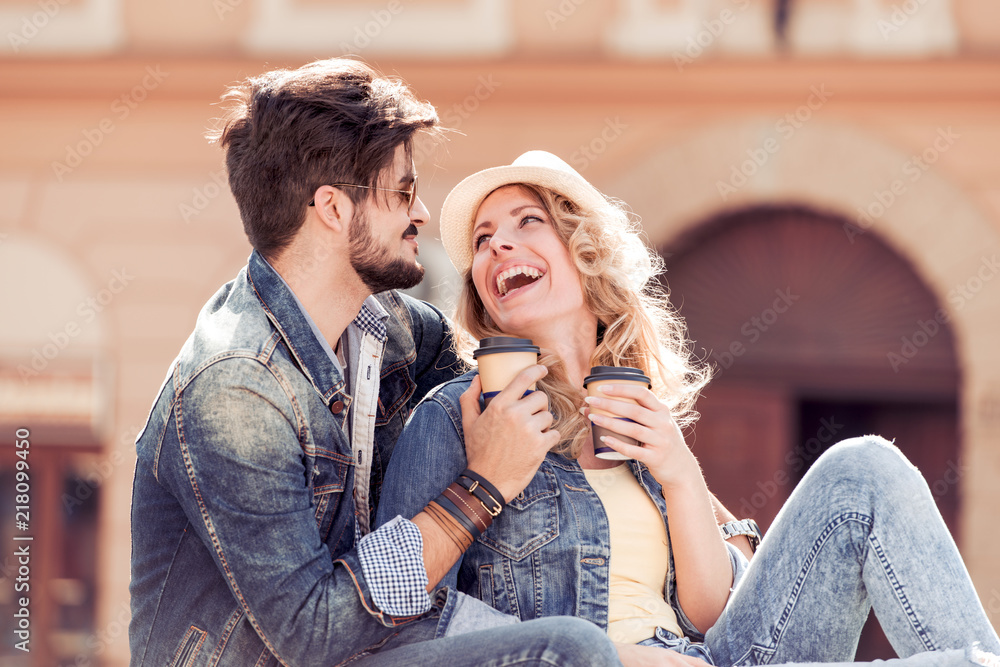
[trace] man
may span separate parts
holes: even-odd
[[[428,390],[458,372],[448,324],[437,309],[391,290],[416,285],[424,272],[416,259],[418,230],[430,217],[418,196],[411,150],[414,134],[437,127],[435,109],[416,100],[407,88],[357,61],[336,59],[261,75],[233,88],[226,96],[232,105],[217,138],[225,149],[229,181],[253,250],[246,267],[208,302],[171,369],[138,440],[132,511],[132,613],[130,644],[133,665],[331,665],[357,659],[356,664],[483,664],[494,660],[519,664],[617,664],[613,648],[601,630],[578,619],[552,619],[516,625],[453,590],[427,594],[459,557],[465,540],[460,513],[422,512],[411,521],[399,518],[369,533],[385,466],[409,411]],[[544,366],[529,368],[481,416],[474,396],[462,402],[470,470],[488,480],[508,500],[522,490],[556,438],[543,394],[521,395],[545,373]]]

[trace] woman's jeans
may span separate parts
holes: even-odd
[[[1000,655],[1000,642],[982,607],[960,555],[938,511],[924,478],[893,445],[881,438],[871,436],[847,440],[831,448],[810,469],[777,516],[716,624],[708,632],[704,641],[716,666],[852,661],[869,609],[873,609],[886,635],[904,665],[965,664],[965,650],[920,657],[921,652],[966,648],[978,641],[982,650]]]

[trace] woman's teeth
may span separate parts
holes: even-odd
[[[504,271],[497,275],[496,282],[498,293],[502,296],[513,290],[526,285],[540,278],[543,274],[543,272],[533,267],[527,266],[518,266]],[[518,276],[525,276],[531,279],[526,281],[520,280],[510,280]]]

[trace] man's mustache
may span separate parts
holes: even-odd
[[[405,238],[410,236],[415,237],[418,235],[418,229],[415,225],[411,223],[407,229],[404,232],[402,236]]]

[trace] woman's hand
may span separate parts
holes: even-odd
[[[474,377],[469,387],[460,397],[468,467],[486,478],[502,493],[508,502],[528,485],[549,451],[559,443],[559,431],[549,429],[554,417],[548,410],[548,399],[543,391],[534,391],[525,395],[528,388],[546,375],[548,371],[544,365],[534,365],[520,372],[510,384],[493,399],[489,407],[480,412],[479,403],[481,380],[478,375]]]
[[[638,440],[643,446],[630,445],[612,436],[606,436],[602,443],[617,451],[646,465],[659,484],[667,489],[699,482],[701,478],[700,469],[668,407],[647,388],[634,385],[605,385],[599,388],[608,398],[588,397],[584,399],[591,409],[588,415],[589,419],[596,424],[610,430]],[[594,409],[602,410],[630,419],[633,423],[594,413]],[[616,398],[634,399],[638,404],[627,403]]]
[[[595,414],[592,409],[588,416],[594,423],[639,441],[643,446],[629,445],[612,436],[606,436],[602,443],[646,465],[661,487],[670,522],[670,542],[674,558],[678,599],[687,616],[699,631],[706,632],[718,619],[727,601],[734,580],[728,552],[718,527],[711,497],[697,461],[686,444],[681,433],[668,408],[646,387],[631,385],[606,385],[601,387],[606,398],[587,397],[589,407],[631,419],[634,423]],[[619,397],[634,399],[637,404],[614,400]]]

